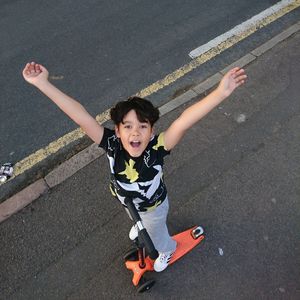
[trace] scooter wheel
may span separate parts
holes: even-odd
[[[155,280],[151,279],[148,280],[143,282],[141,282],[138,286],[137,291],[138,293],[142,293],[147,291],[150,290],[151,287],[155,284]]]
[[[132,248],[130,249],[125,253],[123,257],[125,261],[135,261],[139,259],[138,256],[138,249],[136,248]]]

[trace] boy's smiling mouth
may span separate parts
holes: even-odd
[[[141,144],[141,142],[139,141],[131,141],[130,144],[133,148],[138,148]]]

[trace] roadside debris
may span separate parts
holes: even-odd
[[[280,286],[279,290],[281,293],[285,293],[285,289],[281,287]]]
[[[219,254],[221,256],[225,255],[224,254],[223,249],[222,248],[218,248]]]
[[[7,163],[3,164],[0,168],[0,182],[1,184],[7,181],[13,174],[13,164],[11,163]]]
[[[235,119],[237,123],[242,123],[246,121],[246,119],[247,119],[245,114],[239,114]]]

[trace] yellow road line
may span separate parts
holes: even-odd
[[[289,5],[285,7],[255,24],[255,25],[244,32],[238,35],[232,37],[206,52],[190,62],[168,75],[164,78],[154,83],[137,93],[137,96],[146,97],[173,83],[177,80],[201,65],[252,34],[258,30],[276,20],[300,6],[300,0],[295,0]],[[13,178],[21,174],[49,156],[55,153],[65,146],[76,140],[80,139],[84,134],[80,128],[79,128],[71,132],[52,142],[47,146],[37,151],[15,164],[14,173]],[[109,110],[108,110],[96,116],[97,121],[101,124],[108,120],[109,120]]]
[[[258,30],[267,25],[291,11],[299,7],[300,5],[300,0],[295,0],[294,2],[275,13],[263,19],[245,31],[238,35],[232,37],[206,52],[196,58],[189,63],[178,69],[161,80],[156,82],[142,90],[137,94],[141,97],[146,97],[156,92],[164,87],[169,85],[209,60],[213,58],[227,49],[231,47],[240,41],[246,38]]]

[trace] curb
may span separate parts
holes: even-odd
[[[0,204],[0,223],[19,211],[29,204],[54,187],[60,184],[80,170],[104,154],[105,152],[101,149],[96,144],[92,144],[57,167],[44,177],[33,183]],[[159,108],[161,117],[191,100],[197,97],[201,96],[218,83],[227,71],[236,66],[243,67],[249,64],[281,42],[300,30],[300,22],[298,22],[244,56],[222,70],[211,76],[204,81],[178,97],[177,97]]]
[[[49,188],[46,183],[44,179],[41,179],[30,185],[21,191],[5,201],[0,205],[0,223],[8,218],[12,215],[20,210],[29,204],[36,199],[41,195],[47,191],[49,190]]]

